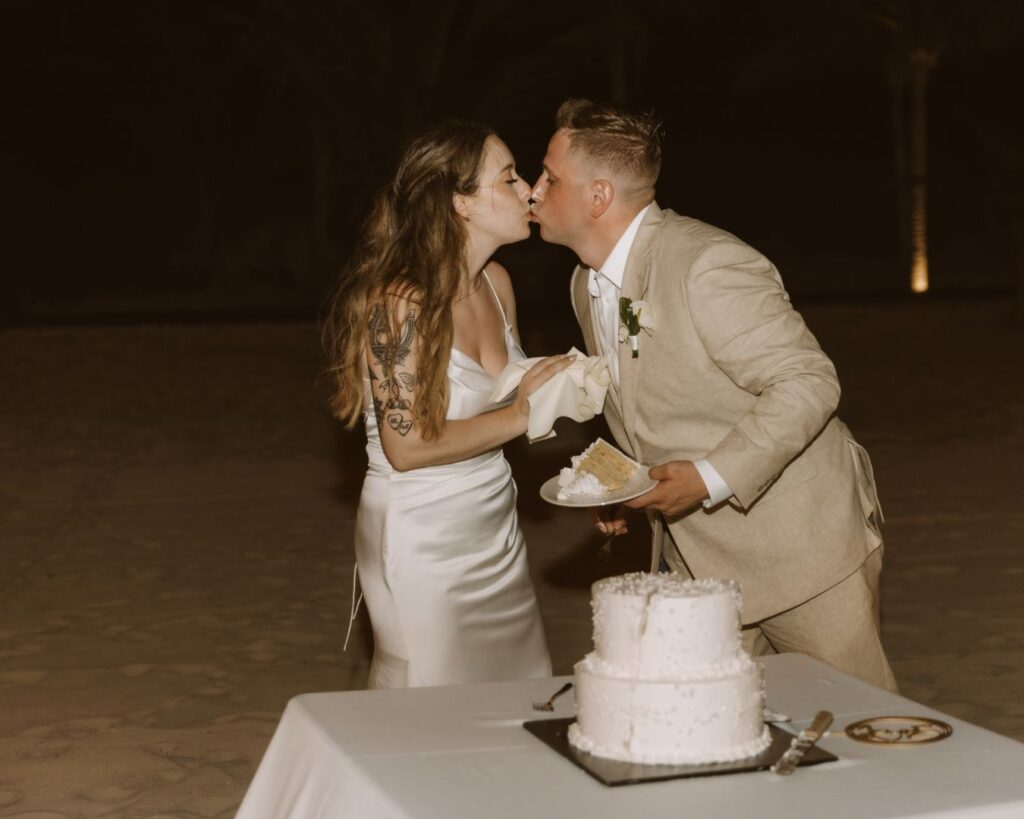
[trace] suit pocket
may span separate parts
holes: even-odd
[[[869,524],[876,533],[880,533],[880,524],[884,522],[884,516],[878,495],[872,464],[869,456],[865,448],[845,433],[843,437],[850,449],[857,475],[858,485],[861,491],[861,501],[865,516]]]

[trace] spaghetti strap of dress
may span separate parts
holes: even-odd
[[[495,290],[492,284],[485,268],[481,271],[487,285],[490,290],[499,310],[506,333],[511,333],[511,327],[506,316],[502,303]]]

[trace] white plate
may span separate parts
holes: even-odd
[[[542,499],[552,504],[567,507],[588,507],[603,506],[630,500],[644,494],[657,485],[657,481],[652,479],[648,475],[648,468],[643,466],[625,486],[609,494],[593,495],[580,495],[564,499],[558,499],[558,475],[549,479],[541,486],[540,493]]]

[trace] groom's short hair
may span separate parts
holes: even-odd
[[[658,177],[661,165],[663,130],[661,122],[652,114],[629,114],[608,105],[599,105],[587,99],[568,99],[560,106],[556,115],[556,128],[569,132],[570,150],[582,153],[584,157],[615,172],[627,175],[643,186],[653,187]]]

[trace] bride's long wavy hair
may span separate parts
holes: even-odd
[[[370,308],[380,302],[387,312],[386,341],[389,349],[397,349],[402,333],[399,302],[408,302],[416,312],[417,388],[412,410],[424,439],[437,439],[444,427],[448,401],[447,369],[453,338],[452,306],[465,270],[466,226],[454,209],[453,196],[475,194],[491,129],[477,123],[451,121],[425,132],[408,144],[391,183],[378,193],[362,229],[359,245],[340,276],[322,332],[332,387],[330,405],[334,414],[350,429],[359,422],[364,406],[364,379],[367,373],[366,349]],[[394,377],[394,362],[384,362],[387,377]]]

